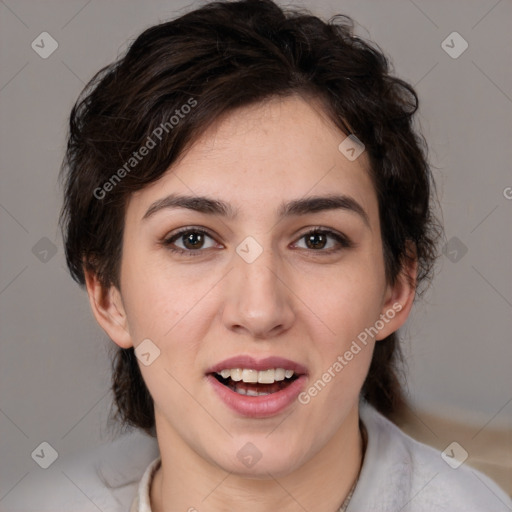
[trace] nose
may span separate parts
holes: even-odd
[[[257,259],[249,263],[237,254],[234,255],[233,268],[229,273],[222,318],[225,326],[230,330],[247,335],[254,339],[268,339],[276,336],[286,331],[292,326],[295,319],[295,313],[293,305],[293,294],[287,283],[287,276],[278,256],[273,251],[265,249]]]

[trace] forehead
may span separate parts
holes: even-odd
[[[257,214],[263,216],[262,205],[268,215],[272,214],[269,210],[274,204],[276,209],[284,202],[310,196],[322,196],[339,193],[352,197],[364,207],[370,217],[377,213],[376,195],[368,170],[368,162],[364,151],[354,162],[348,159],[337,149],[346,136],[327,117],[317,102],[308,102],[297,96],[275,99],[233,111],[222,117],[191,145],[178,161],[156,182],[133,194],[129,202],[128,215],[142,219],[149,205],[168,194],[202,195],[221,199],[232,204],[241,218]]]

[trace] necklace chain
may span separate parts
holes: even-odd
[[[367,445],[367,432],[365,426],[360,419],[359,425],[362,439],[362,452],[361,463],[359,473],[360,474],[364,459]],[[359,474],[352,487],[337,512],[346,512],[349,504],[354,493],[359,479]]]
[[[362,451],[361,464],[358,476],[352,487],[339,508],[336,512],[346,512],[349,504],[354,493],[359,479],[359,475],[362,467],[365,455],[367,444],[367,432],[364,425],[360,420],[360,430],[362,438]],[[161,458],[159,463],[154,467],[151,475],[149,479],[148,487],[147,491],[149,496],[150,491],[150,487],[157,469],[159,469],[161,464]],[[139,504],[139,498],[137,495],[136,500],[132,505],[132,510],[138,510]]]
[[[344,512],[346,511],[354,492],[357,484],[357,479],[356,481],[349,492],[347,496],[340,507],[337,512]]]

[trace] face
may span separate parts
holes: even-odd
[[[119,291],[114,290],[115,322],[100,321],[115,342],[124,347],[140,345],[147,364],[138,363],[154,401],[159,443],[172,443],[227,471],[250,475],[288,474],[324,451],[357,411],[358,396],[368,370],[374,345],[405,321],[397,306],[402,292],[386,283],[376,194],[368,172],[366,155],[350,161],[337,148],[345,137],[313,104],[295,96],[237,110],[215,124],[159,181],[133,194],[127,206]],[[252,466],[248,457],[262,457]]]

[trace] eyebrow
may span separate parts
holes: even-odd
[[[314,213],[331,210],[344,210],[358,215],[368,227],[370,227],[369,216],[361,205],[352,197],[345,195],[330,195],[326,196],[315,196],[298,199],[282,204],[278,210],[278,217],[281,219],[285,217]],[[147,219],[163,209],[176,209],[183,208],[206,214],[222,216],[228,219],[235,219],[238,213],[238,209],[223,201],[203,196],[188,196],[171,194],[153,203],[143,216],[143,220]]]

